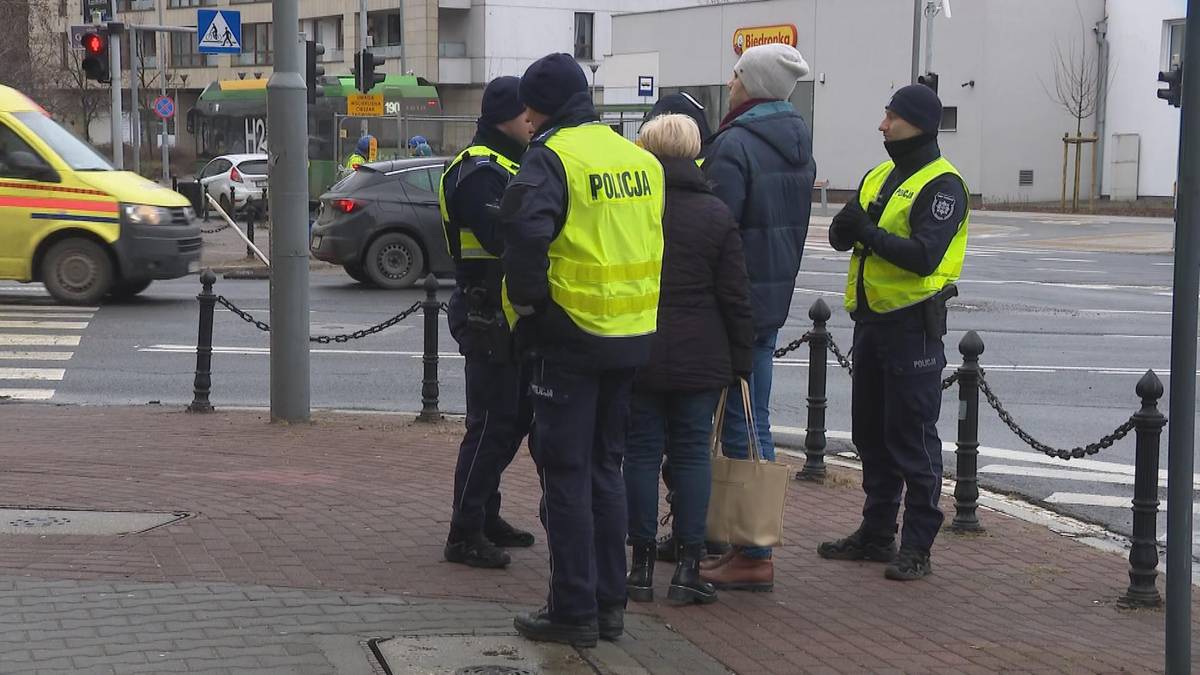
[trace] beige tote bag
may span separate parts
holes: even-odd
[[[763,459],[755,430],[748,383],[745,379],[738,381],[747,421],[749,459],[736,459],[723,456],[721,440],[728,390],[722,394],[717,411],[711,443],[712,459],[712,485],[707,517],[707,539],[739,546],[776,546],[782,542],[784,510],[787,490],[791,480],[791,470],[788,465]]]

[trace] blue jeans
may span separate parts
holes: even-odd
[[[702,545],[705,539],[706,518],[711,487],[710,440],[714,416],[721,390],[693,393],[634,393],[623,469],[628,505],[628,530],[632,543],[653,543],[657,532],[659,496],[659,474],[664,451],[668,453],[673,487],[674,535],[682,545]]]
[[[774,330],[755,335],[751,378],[749,382],[751,403],[758,443],[764,459],[775,460],[775,449],[770,429],[769,409],[772,381],[774,352],[776,347],[778,331]],[[749,458],[747,423],[742,403],[740,389],[736,384],[730,390],[726,408],[725,424],[722,436],[725,456],[735,458]],[[771,549],[767,547],[748,547],[741,550],[747,558],[766,559],[771,557]]]

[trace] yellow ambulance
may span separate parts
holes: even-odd
[[[52,119],[41,107],[17,90],[0,85],[0,279],[43,283],[54,299],[67,304],[96,304],[107,298],[130,297],[146,289],[153,280],[179,277],[198,270],[202,244],[199,224],[186,197],[133,173],[115,170],[97,151]]]

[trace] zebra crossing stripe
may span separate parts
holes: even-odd
[[[73,352],[47,351],[26,351],[0,350],[0,360],[21,360],[44,361],[69,361],[73,356]]]
[[[52,398],[55,392],[55,389],[10,389],[0,388],[0,399],[27,400],[48,400]]]
[[[77,347],[80,343],[81,336],[75,335],[50,335],[28,334],[0,334],[0,345],[9,346],[70,346]]]
[[[62,330],[83,330],[87,328],[89,322],[69,321],[29,320],[7,320],[0,317],[0,329],[39,329]]]
[[[30,380],[61,381],[65,375],[65,369],[49,368],[30,368],[8,367],[0,367],[0,380]]]

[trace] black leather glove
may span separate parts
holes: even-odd
[[[875,226],[856,199],[851,199],[833,218],[829,231],[829,238],[831,246],[836,250],[841,251],[849,250],[857,242],[862,242],[867,232]]]

